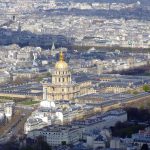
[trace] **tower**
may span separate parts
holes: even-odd
[[[43,92],[47,91],[47,99],[54,101],[57,100],[70,100],[77,96],[78,96],[79,92],[79,85],[77,83],[73,82],[72,83],[71,73],[69,69],[68,65],[65,61],[64,59],[64,55],[62,51],[59,54],[59,60],[60,61],[56,62],[54,70],[52,74],[52,82],[50,83],[44,83],[43,86]],[[44,93],[43,98],[45,98],[46,97]]]
[[[100,63],[98,63],[97,66],[97,74],[99,75],[103,73],[103,67],[104,67],[102,62]]]
[[[54,41],[51,48],[51,51],[55,50],[55,48]]]
[[[56,55],[55,48],[56,50],[54,43],[54,41],[51,48],[51,55],[54,57]]]
[[[20,32],[21,32],[21,23],[19,21],[18,26],[18,27],[17,31]]]

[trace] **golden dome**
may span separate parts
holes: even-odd
[[[64,61],[64,56],[62,52],[60,52],[59,57],[59,61],[55,64],[55,68],[58,69],[67,69],[68,68],[68,64]]]
[[[58,69],[67,69],[68,68],[68,64],[64,61],[59,61],[55,64],[55,68]]]

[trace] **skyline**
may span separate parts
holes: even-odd
[[[47,0],[2,0],[0,3],[0,150],[113,150],[150,150],[150,42],[150,0]]]

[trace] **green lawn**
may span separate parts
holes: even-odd
[[[26,105],[31,105],[38,104],[40,102],[38,101],[24,101],[19,104]]]

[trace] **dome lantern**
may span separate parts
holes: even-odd
[[[64,55],[62,51],[61,51],[59,55],[59,59],[60,61],[64,61]]]

